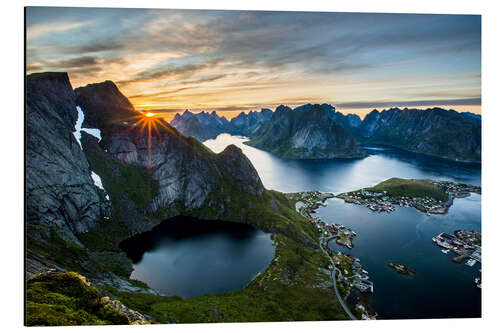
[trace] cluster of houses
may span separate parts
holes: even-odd
[[[296,206],[297,211],[302,215],[309,218],[313,218],[311,216],[320,206],[324,206],[327,199],[335,196],[329,193],[322,193],[318,191],[306,191],[304,192],[296,193],[292,194],[297,201]]]
[[[458,230],[454,231],[455,238],[456,237],[461,240],[467,244],[476,245],[481,245],[481,238],[480,234],[472,230],[471,231],[465,230]]]
[[[368,292],[373,293],[373,282],[369,281],[369,276],[367,271],[363,269],[358,258],[353,257],[347,254],[341,253],[340,251],[335,254],[331,255],[336,265],[339,269],[339,277],[340,281],[352,287],[358,288],[362,292]]]
[[[461,197],[469,195],[470,193],[474,193],[481,194],[481,187],[479,186],[471,185],[462,183],[458,183],[450,181],[439,181],[431,180],[432,184],[443,189],[446,193],[451,194],[455,197]]]
[[[468,257],[467,265],[472,266],[477,262],[481,262],[481,246],[479,245],[475,236],[473,238],[471,235],[472,232],[461,230],[455,231],[455,235],[460,235],[461,237],[454,236],[446,233],[442,233],[432,238],[433,241],[439,246],[452,251],[464,258]]]
[[[377,212],[385,212],[390,213],[395,210],[395,204],[404,207],[413,207],[426,213],[442,214],[446,208],[443,202],[430,197],[406,197],[408,196],[395,197],[387,195],[387,191],[379,192],[374,192],[363,189],[358,191],[339,194],[337,196],[346,202],[365,206],[371,210]]]

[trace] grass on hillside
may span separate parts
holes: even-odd
[[[388,195],[395,197],[400,197],[404,196],[409,197],[430,197],[437,200],[446,201],[448,198],[448,194],[442,189],[436,186],[427,180],[420,180],[396,178],[391,178],[380,183],[373,187],[364,189],[373,192],[382,192],[386,191]]]
[[[80,325],[101,325],[110,324],[117,325],[130,324],[127,316],[109,305],[103,302],[101,293],[87,282],[83,276],[73,272],[67,273],[40,274],[34,276],[27,281],[26,300],[26,324],[29,326],[57,326]]]

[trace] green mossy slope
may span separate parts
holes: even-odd
[[[103,301],[101,293],[87,282],[85,278],[78,274],[73,272],[65,273],[41,274],[34,276],[27,281],[26,300],[26,324],[29,326],[57,326],[80,325],[102,325],[109,324],[118,325],[129,324],[129,320],[127,316]]]

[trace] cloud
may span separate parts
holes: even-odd
[[[83,56],[81,57],[77,57],[62,61],[58,64],[59,66],[67,68],[77,68],[97,65],[100,63],[99,58],[90,56]]]
[[[402,106],[435,106],[442,105],[453,106],[458,105],[477,106],[481,105],[481,98],[470,98],[466,99],[452,99],[430,100],[401,101],[369,101],[361,102],[341,103],[335,104],[336,106],[348,109],[375,108],[391,107]]]
[[[132,99],[135,98],[143,98],[160,97],[167,96],[173,94],[190,89],[192,89],[192,87],[182,87],[184,88],[180,88],[167,91],[162,91],[155,93],[146,94],[142,94],[132,95],[128,97]]]
[[[211,59],[205,62],[190,64],[179,66],[171,66],[169,65],[156,68],[152,68],[141,72],[136,75],[129,80],[125,80],[118,82],[119,84],[126,85],[133,83],[144,81],[156,80],[175,77],[188,78],[205,69],[214,67],[221,62],[221,59]]]
[[[229,76],[229,74],[221,74],[219,75],[214,75],[202,78],[195,80],[189,80],[181,82],[181,83],[186,84],[200,84],[204,83],[213,82]]]
[[[50,23],[45,23],[32,26],[27,28],[26,33],[28,41],[44,36],[58,32],[64,32],[81,27],[85,25],[89,24],[89,22],[48,22]]]

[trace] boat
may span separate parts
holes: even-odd
[[[481,289],[482,287],[481,279],[479,278],[475,278],[475,280],[474,280],[476,284],[477,287]]]
[[[442,249],[441,251],[445,254],[449,253],[450,250],[448,249]]]
[[[474,265],[476,262],[477,261],[473,259],[469,259],[466,263],[466,265],[470,266],[470,267],[474,266]]]

